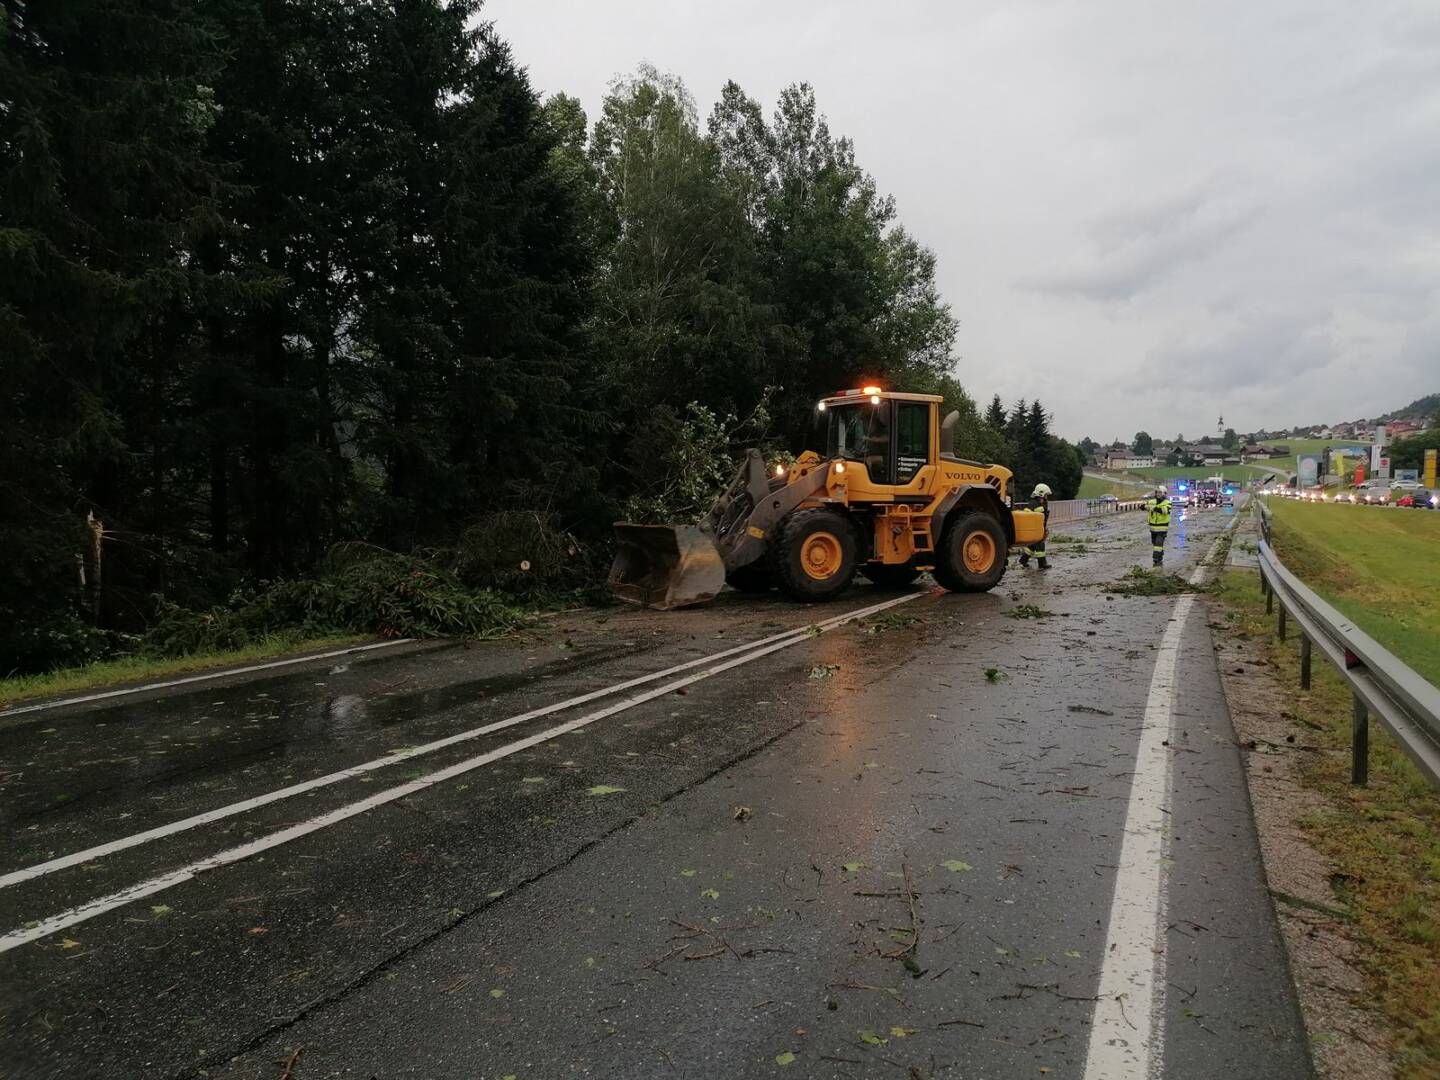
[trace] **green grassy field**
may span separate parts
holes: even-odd
[[[1134,498],[1139,493],[1143,493],[1143,489],[1134,484],[1129,485],[1086,475],[1082,479],[1077,498],[1084,499],[1095,499],[1107,494],[1113,494],[1120,498]]]
[[[1301,454],[1327,453],[1332,446],[1348,446],[1363,445],[1360,440],[1329,439],[1302,439],[1278,439],[1265,441],[1260,445],[1273,446],[1284,446],[1288,448],[1291,456],[1287,459],[1275,459],[1274,463],[1290,468],[1294,468],[1294,456]]]
[[[1129,470],[1133,474],[1153,481],[1168,480],[1173,478],[1202,479],[1217,475],[1223,476],[1228,480],[1243,483],[1269,475],[1265,470],[1249,465],[1229,466],[1203,466],[1181,467],[1158,466],[1153,468]],[[1281,463],[1275,467],[1285,467]]]
[[[1270,504],[1275,524],[1275,547],[1284,563],[1375,639],[1433,683],[1440,685],[1440,556],[1440,513],[1305,503],[1271,499]]]
[[[336,635],[308,639],[296,633],[279,633],[244,649],[174,658],[157,659],[135,656],[37,675],[0,679],[0,708],[33,699],[75,693],[92,689],[198,672],[219,667],[277,658],[290,654],[344,647],[362,643],[371,639],[357,635]]]

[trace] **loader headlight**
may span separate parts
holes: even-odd
[[[877,394],[872,394],[870,397],[870,401],[872,405],[879,405],[881,401],[881,397]]]
[[[818,403],[817,407],[817,411],[821,412],[825,412],[827,407],[825,402],[823,400]]]
[[[774,473],[776,477],[783,477],[787,471],[783,464],[777,464],[775,467]]]
[[[834,466],[834,472],[837,474],[843,474],[846,470],[844,462],[836,462]]]

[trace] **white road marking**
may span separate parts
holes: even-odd
[[[458,744],[609,696],[790,637],[808,634],[808,624],[658,671],[423,744],[399,750],[376,759],[147,830],[0,875],[0,890],[150,842],[350,779]],[[847,617],[856,619],[893,605],[889,601],[852,612]]]
[[[273,661],[237,668],[233,668],[81,696],[67,698],[43,703],[0,710],[0,720],[27,713],[127,696],[153,690],[163,689],[304,663],[392,647],[413,642],[412,637],[393,640]]]
[[[1170,848],[1165,806],[1169,797],[1171,756],[1169,748],[1181,640],[1196,596],[1181,595],[1159,644],[1142,723],[1110,911],[1104,955],[1083,1080],[1151,1080],[1161,1075],[1164,1061],[1165,918],[1168,904],[1165,862]],[[1238,520],[1233,518],[1189,577],[1191,585],[1202,582],[1208,564]]]
[[[203,873],[238,862],[461,775],[721,673],[808,640],[812,631],[822,633],[860,618],[919,598],[924,593],[912,593],[823,621],[761,647],[753,647],[741,655],[593,712],[347,805],[247,843],[212,855],[138,884],[88,902],[0,937],[0,954],[191,880]]]

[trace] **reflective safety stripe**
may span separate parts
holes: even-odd
[[[1153,528],[1169,528],[1171,507],[1169,499],[1160,499],[1152,498],[1146,501],[1146,507],[1149,526]]]

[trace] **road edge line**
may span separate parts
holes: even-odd
[[[1168,904],[1166,861],[1170,848],[1166,819],[1172,784],[1172,760],[1168,747],[1172,731],[1181,642],[1197,596],[1188,593],[1177,600],[1159,645],[1147,697],[1122,832],[1123,837],[1110,904],[1102,966],[1083,1073],[1084,1080],[1151,1080],[1163,1071],[1165,1028],[1165,921]],[[1188,577],[1189,585],[1201,585],[1212,560],[1239,520],[1237,515],[1227,524]]]
[[[417,642],[417,638],[400,638],[392,640],[287,658],[236,668],[230,668],[175,679],[149,683],[102,692],[0,710],[0,720],[34,712],[116,698],[149,691],[158,690],[299,664],[377,650]]]

